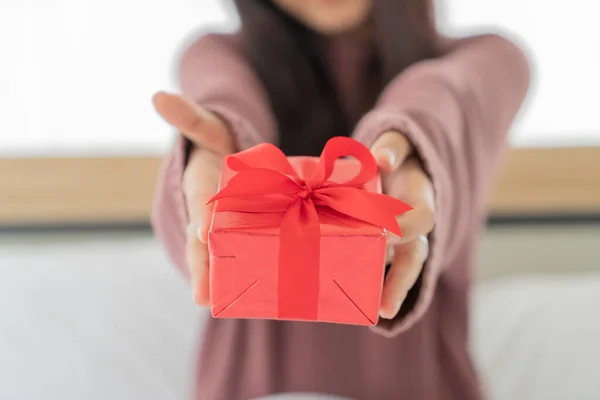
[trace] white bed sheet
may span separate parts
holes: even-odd
[[[481,284],[476,288],[473,304],[473,351],[493,399],[502,400],[600,400],[600,273],[586,273],[588,274],[543,276],[538,275],[518,276]]]
[[[190,392],[194,360],[202,313],[192,305],[190,291],[185,282],[173,272],[153,238],[122,235],[108,237],[87,235],[78,238],[61,236],[53,239],[31,236],[14,237],[0,236],[0,400],[184,399]],[[551,400],[555,399],[596,400],[600,395],[600,273],[580,276],[520,277],[484,283],[476,288],[473,305],[473,351],[494,400]]]

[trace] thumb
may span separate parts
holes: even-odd
[[[163,118],[183,135],[200,147],[209,150],[218,154],[227,154],[232,153],[235,149],[232,136],[225,124],[217,115],[197,105],[180,95],[163,92],[158,92],[153,97],[153,104],[156,110]]]
[[[391,172],[399,167],[412,152],[413,150],[412,146],[406,137],[398,131],[387,131],[380,136],[371,147],[371,151],[379,167],[386,172]]]

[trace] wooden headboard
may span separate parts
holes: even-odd
[[[99,224],[148,223],[156,180],[161,161],[160,157],[108,157],[104,158],[11,158],[0,159],[0,226],[52,224]],[[541,149],[537,148],[513,150],[500,178],[490,204],[491,212],[494,216],[573,215],[600,214],[600,147],[575,147],[569,148]]]

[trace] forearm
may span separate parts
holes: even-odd
[[[370,146],[385,131],[395,131],[406,136],[412,144],[433,184],[436,204],[436,224],[430,236],[430,254],[418,283],[413,289],[400,314],[392,321],[382,321],[380,326],[385,334],[396,334],[411,327],[426,311],[433,295],[438,277],[452,261],[462,244],[481,216],[490,183],[498,167],[500,157],[506,147],[507,132],[524,99],[529,83],[529,69],[523,53],[510,42],[495,36],[485,36],[464,41],[451,52],[441,58],[416,64],[398,76],[384,91],[375,108],[364,117],[355,132],[355,137]]]
[[[413,144],[434,184],[438,211],[437,237],[444,249],[444,253],[449,257],[465,231],[469,229],[470,216],[482,208],[489,185],[497,169],[499,160],[506,146],[507,132],[524,99],[529,83],[529,69],[523,53],[509,42],[494,35],[471,39],[442,58],[417,64],[400,75],[386,88],[374,109],[363,118],[355,133],[356,138],[368,144],[373,143],[378,136],[388,130],[396,130],[406,135]]]

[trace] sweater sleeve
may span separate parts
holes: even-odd
[[[186,50],[180,60],[179,71],[179,83],[182,94],[221,117],[232,133],[239,150],[264,142],[277,142],[276,127],[267,98],[258,79],[245,59],[241,46],[236,37],[228,35],[208,35],[199,39]],[[183,175],[190,143],[183,136],[179,135],[173,149],[163,162],[156,191],[152,216],[152,223],[156,237],[162,242],[170,258],[187,277],[188,273],[185,260],[186,231],[189,221],[182,185]]]
[[[412,143],[433,183],[435,193],[437,220],[430,238],[430,253],[417,284],[412,289],[399,314],[392,320],[381,320],[375,330],[387,336],[393,336],[410,328],[424,314],[432,300],[438,278],[445,268],[450,264],[478,218],[483,215],[487,195],[507,143],[507,133],[525,98],[529,87],[530,73],[528,61],[523,51],[512,42],[498,35],[487,35],[461,40],[440,58],[417,63],[397,76],[382,93],[375,108],[362,118],[353,136],[369,146],[385,131],[394,130],[404,133]]]

